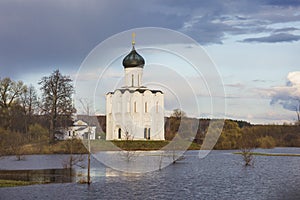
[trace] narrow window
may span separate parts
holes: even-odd
[[[132,88],[134,85],[134,75],[132,73]]]
[[[118,131],[118,139],[121,139],[121,128],[119,128]]]
[[[136,102],[134,102],[134,110],[135,114],[137,111],[136,106]]]
[[[145,103],[145,113],[147,113],[148,112],[147,103],[146,101]]]
[[[138,88],[140,85],[140,77],[138,73]]]
[[[148,128],[148,138],[150,141],[150,128]]]
[[[144,139],[147,139],[147,128],[144,128]]]
[[[156,102],[156,113],[158,113],[158,102]]]

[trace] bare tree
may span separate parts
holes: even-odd
[[[124,126],[122,130],[123,139],[124,143],[124,147],[126,149],[121,152],[122,156],[123,157],[125,161],[129,162],[135,160],[138,155],[137,151],[131,148],[132,147],[131,145],[133,141],[134,137],[134,134],[132,134],[129,127],[128,126]]]
[[[256,138],[254,138],[252,133],[251,128],[243,128],[242,133],[242,135],[238,143],[240,151],[244,164],[244,166],[253,166],[254,164],[253,150],[255,149],[256,145]]]
[[[90,116],[91,112],[92,103],[89,99],[85,98],[80,98],[79,101],[86,115]]]
[[[30,85],[29,87],[25,86],[24,87],[21,94],[19,99],[20,105],[22,108],[23,114],[24,114],[25,132],[27,135],[28,131],[29,125],[31,121],[32,116],[36,111],[38,107],[38,100],[36,91],[34,87],[35,86]]]
[[[12,122],[10,116],[11,112],[11,108],[23,90],[24,89],[24,85],[22,81],[18,81],[18,82],[13,81],[9,78],[5,78],[1,79],[0,77],[0,113],[2,128],[7,129],[11,128]]]
[[[90,170],[91,162],[90,164],[91,154],[91,145],[90,140],[91,128],[90,126],[92,122],[91,121],[90,115],[91,103],[92,105],[91,101],[85,98],[80,98],[79,100],[85,112],[85,113],[88,117],[88,122],[87,120],[88,126],[88,168],[87,181],[82,181],[80,182],[89,184],[91,183],[90,176]]]
[[[177,118],[181,118],[186,117],[186,113],[183,111],[179,109],[174,109],[172,115],[171,113],[171,117]]]
[[[12,104],[15,99],[20,95],[24,87],[24,85],[22,81],[15,82],[13,81],[9,78],[3,78],[5,79],[0,79],[0,107],[5,108],[9,108]]]
[[[132,141],[134,139],[134,135],[130,133],[130,130],[128,126],[124,126],[123,129],[123,134],[125,141],[130,141],[128,140]]]
[[[74,88],[72,84],[72,80],[67,76],[60,74],[59,70],[55,70],[50,76],[43,77],[39,83],[41,85],[42,95],[42,103],[41,107],[44,114],[49,117],[50,123],[50,142],[54,141],[54,135],[55,129],[61,126],[67,126],[67,121],[71,120],[71,116],[75,111],[73,105],[72,96],[74,92]]]
[[[73,139],[68,139],[65,144],[65,149],[70,155],[64,160],[62,162],[63,167],[67,169],[70,169],[70,174],[72,177],[72,169],[76,166],[82,168],[83,168],[86,166],[83,164],[84,158],[82,154],[76,155],[73,154],[73,152],[74,148],[78,148],[78,144],[82,142],[75,138],[71,138]]]

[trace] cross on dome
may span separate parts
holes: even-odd
[[[135,33],[132,33],[132,49],[130,53],[123,59],[123,64],[124,68],[131,68],[135,67],[142,68],[144,67],[145,61],[143,57],[135,50]]]

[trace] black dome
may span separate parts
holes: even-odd
[[[143,68],[143,67],[145,63],[145,61],[142,56],[137,53],[134,47],[133,47],[131,51],[123,60],[123,64],[124,68],[129,68],[138,67]]]

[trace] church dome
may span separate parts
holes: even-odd
[[[136,67],[143,68],[143,67],[145,63],[145,61],[141,55],[137,53],[137,52],[134,47],[134,45],[131,51],[123,60],[123,64],[124,68],[131,68]]]

